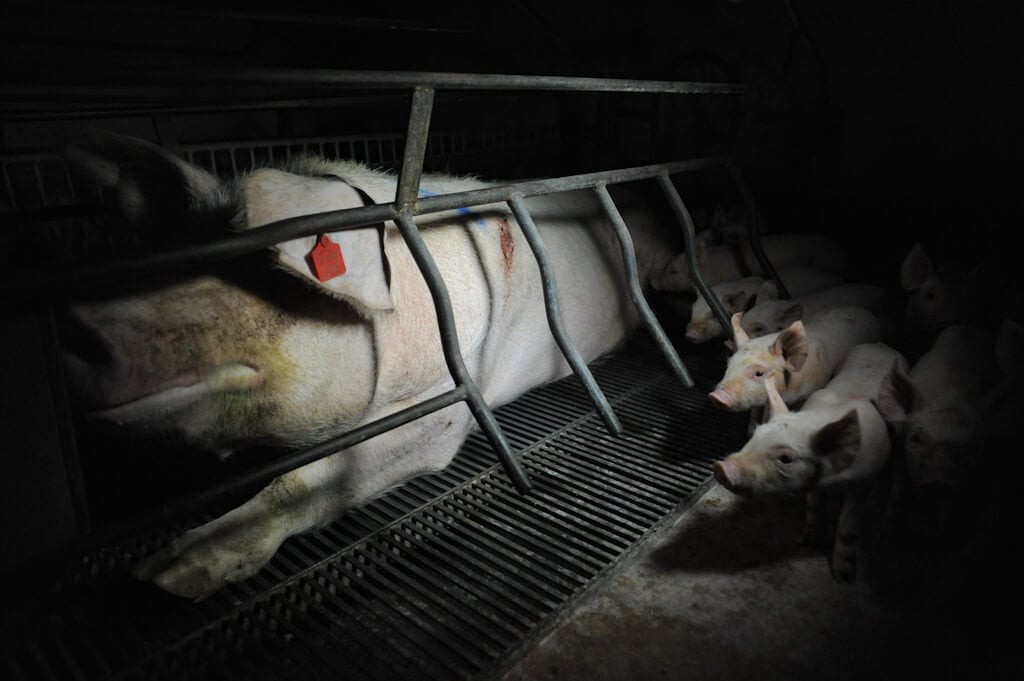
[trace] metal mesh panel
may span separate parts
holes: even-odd
[[[528,497],[517,494],[479,432],[471,436],[447,470],[417,479],[349,513],[326,528],[288,540],[262,572],[193,605],[134,582],[126,572],[131,562],[161,546],[185,526],[164,527],[80,559],[26,614],[8,623],[12,630],[0,657],[0,674],[12,679],[191,678],[483,679],[508,662],[527,640],[542,633],[572,601],[607,577],[654,530],[694,500],[710,480],[710,463],[742,443],[746,417],[714,410],[706,398],[707,380],[687,391],[654,355],[638,346],[595,364],[594,373],[626,427],[623,436],[608,435],[575,376],[538,389],[497,411],[498,420],[535,481],[535,489]]]

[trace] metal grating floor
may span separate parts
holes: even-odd
[[[593,371],[624,425],[624,435],[608,435],[575,376],[535,390],[497,411],[498,419],[534,479],[535,491],[524,497],[515,492],[479,432],[469,438],[452,464],[439,474],[421,477],[354,511],[321,531],[288,540],[263,572],[193,605],[131,580],[125,568],[201,518],[181,526],[165,527],[83,558],[21,612],[5,616],[0,675],[8,679],[437,679],[486,679],[509,664],[528,641],[550,629],[576,598],[605,580],[653,532],[695,501],[710,482],[710,463],[743,443],[746,416],[716,411],[706,398],[708,360],[687,360],[698,386],[687,391],[653,352],[635,344],[594,364]]]

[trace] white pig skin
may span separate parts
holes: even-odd
[[[774,233],[761,236],[761,244],[769,260],[775,268],[804,267],[837,274],[841,276],[845,267],[845,257],[838,245],[826,237],[811,233]],[[697,264],[707,284],[712,285],[753,275],[766,275],[747,240],[738,245],[708,244],[708,238],[697,238],[695,246]],[[694,287],[686,254],[679,253],[651,277],[651,285],[656,291],[671,292],[693,291]]]
[[[757,338],[749,338],[739,325],[740,315],[736,313],[732,318],[736,350],[729,358],[725,374],[709,397],[716,404],[731,411],[745,411],[767,403],[766,380],[776,380],[784,402],[791,405],[804,399],[827,384],[839,364],[852,346],[880,341],[881,327],[876,316],[864,308],[846,307],[830,310],[806,326],[799,320],[782,331]]]
[[[138,436],[182,443],[224,455],[255,445],[297,447],[312,444],[451,389],[432,298],[397,228],[392,223],[330,234],[342,248],[348,272],[320,283],[306,261],[316,236],[277,245],[268,253],[275,270],[251,259],[212,269],[205,273],[169,277],[106,297],[79,300],[65,314],[66,321],[91,342],[64,348],[69,385],[78,405],[94,419]],[[318,526],[412,476],[445,467],[475,423],[467,406],[456,404],[279,477],[243,505],[187,533],[139,564],[135,573],[172,593],[195,599],[257,572],[286,537]],[[487,402],[499,406],[535,386],[568,374],[569,370],[548,329],[538,266],[506,206],[489,206],[417,218],[421,233],[447,285],[465,363]],[[246,229],[288,217],[362,205],[356,186],[380,204],[395,200],[396,177],[354,163],[307,160],[284,169],[260,169],[229,185],[145,142],[104,136],[85,140],[71,155],[136,225],[198,229]],[[564,323],[579,352],[588,361],[620,344],[637,322],[618,256],[619,248],[593,192],[583,191],[526,200],[551,255]],[[638,201],[615,195],[633,236],[641,279],[664,268],[673,251]],[[425,174],[421,187],[432,194],[486,186],[475,180]]]
[[[732,314],[750,309],[751,305],[757,306],[768,291],[774,291],[777,298],[777,289],[772,281],[760,276],[753,276],[713,285],[712,290],[728,312]],[[779,275],[792,296],[802,296],[840,284],[842,278],[836,273],[810,268],[790,268],[777,270]],[[706,342],[723,335],[725,331],[705,298],[699,294],[693,305],[685,336],[688,340],[695,343]]]
[[[882,287],[859,283],[842,283],[819,291],[803,294],[790,290],[792,298],[788,300],[779,300],[777,293],[770,288],[760,291],[757,296],[757,302],[743,314],[740,321],[742,328],[752,338],[780,331],[798,319],[808,323],[829,309],[847,306],[864,307],[879,316],[882,312]]]
[[[831,563],[833,573],[839,581],[852,581],[855,577],[858,538],[862,531],[865,496],[880,478],[889,461],[891,445],[886,423],[873,404],[883,385],[890,381],[895,367],[906,370],[906,361],[897,351],[880,342],[853,347],[827,386],[814,392],[799,411],[790,411],[773,381],[767,383],[769,420],[757,427],[749,441],[737,452],[714,465],[716,479],[734,493],[747,495],[804,493],[808,495],[808,517],[805,526],[805,541],[813,535],[817,520],[818,494],[835,490],[845,495]]]

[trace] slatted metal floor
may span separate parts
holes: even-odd
[[[288,540],[263,572],[194,605],[135,582],[127,573],[128,566],[202,518],[167,526],[77,560],[58,582],[32,598],[30,606],[5,619],[0,676],[7,679],[467,679],[489,679],[512,662],[527,642],[549,630],[574,601],[609,578],[651,534],[694,502],[710,482],[710,463],[741,445],[747,418],[715,410],[706,397],[714,360],[687,361],[699,385],[687,391],[653,352],[641,343],[598,361],[593,371],[624,425],[622,436],[608,435],[575,376],[535,390],[497,412],[498,419],[534,480],[535,490],[528,496],[517,495],[479,432],[470,437],[447,470],[417,479],[350,513],[323,530]]]

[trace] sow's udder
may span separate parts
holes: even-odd
[[[288,381],[292,363],[277,349],[286,325],[281,313],[257,295],[210,277],[189,280],[138,294],[111,299],[75,303],[61,313],[60,330],[64,367],[69,389],[78,407],[96,422],[147,435],[156,435],[187,444],[219,450],[229,441],[249,439],[260,430],[260,425],[271,421],[277,403],[273,393]]]

